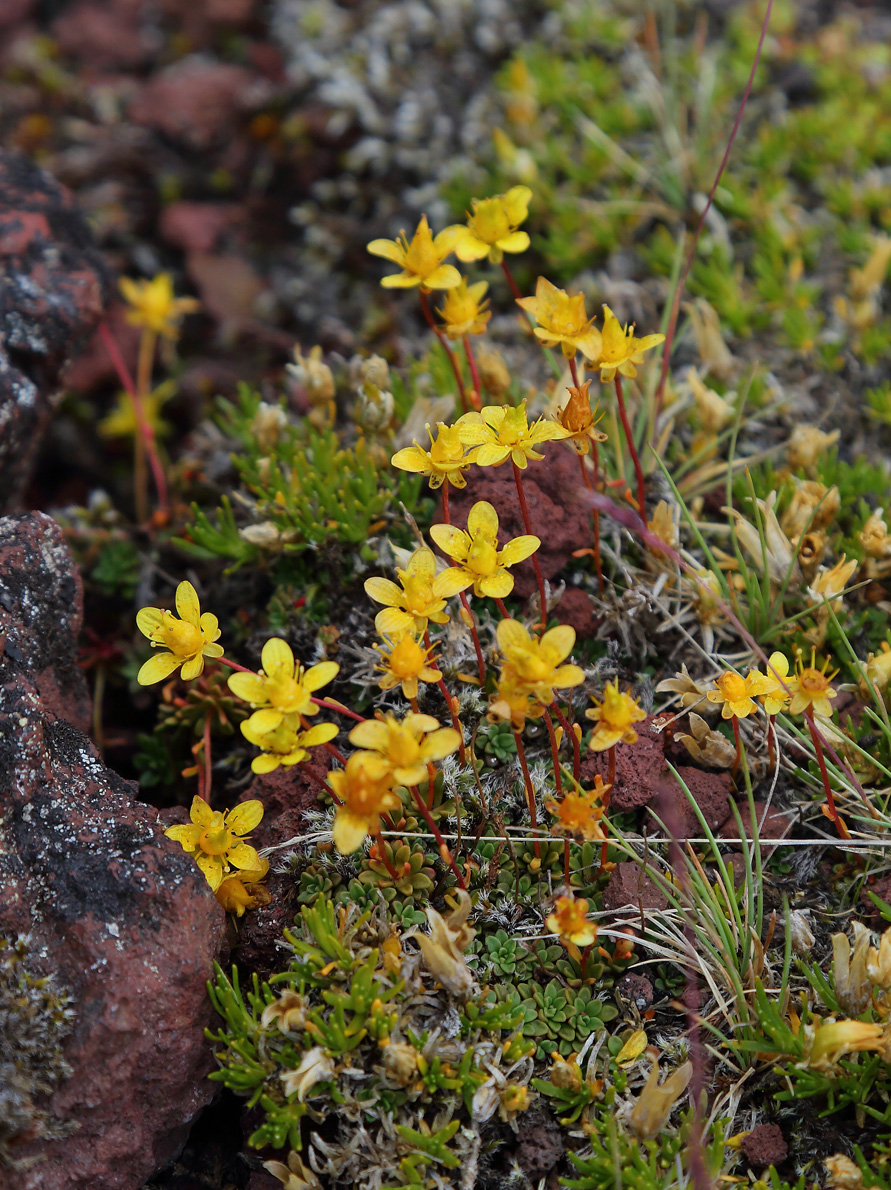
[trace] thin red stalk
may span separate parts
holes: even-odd
[[[434,765],[428,761],[427,766],[428,780],[427,803],[428,808],[432,810],[435,798],[435,781],[436,771]]]
[[[593,520],[595,568],[597,576],[599,591],[602,597],[605,589],[600,556],[600,539],[599,516],[598,510],[594,509],[592,515]],[[589,478],[583,455],[577,455],[585,486],[591,491],[595,490]],[[597,445],[592,443],[596,457]]]
[[[768,715],[768,728],[769,766],[773,767],[776,757],[775,747],[776,733],[776,715]]]
[[[511,459],[514,477],[525,528],[527,535],[533,533],[520,470],[515,462]],[[531,557],[539,590],[541,618],[540,635],[545,631],[548,613],[544,582],[536,552]]]
[[[449,866],[456,878],[459,888],[466,891],[466,884],[442,835],[424,801],[417,786],[412,786],[411,791],[416,804],[426,822],[438,845],[441,858]]]
[[[512,293],[515,299],[520,300],[523,296],[513,277],[508,265],[503,258],[501,264],[502,269]],[[529,317],[527,313],[527,318]]]
[[[604,836],[608,834],[608,820],[607,815],[611,798],[611,792],[615,781],[616,765],[616,744],[608,750],[608,777],[603,796],[603,813],[601,819],[601,823]],[[600,866],[602,870],[607,861],[608,842],[605,837],[601,847]]]
[[[433,317],[426,294],[423,289],[419,289],[420,304],[425,318],[428,324],[433,331],[449,360],[458,386],[462,407],[465,413],[469,411],[465,386],[459,363],[455,354],[451,349]]]
[[[146,453],[152,472],[158,496],[159,511],[166,512],[168,506],[168,495],[165,475],[156,449],[154,431],[146,416],[142,401],[107,322],[103,321],[99,326],[99,334],[120,380],[132,403],[135,417],[145,445]]]
[[[636,476],[638,505],[638,509],[642,517],[646,516],[645,495],[645,484],[643,471],[625,406],[622,387],[618,371],[616,373],[614,379],[621,422],[632,459]]]
[[[546,708],[544,715],[550,742],[554,772],[556,794],[558,798],[562,800],[563,795],[562,780],[556,735],[551,716]],[[564,880],[568,889],[570,882],[570,847],[568,837],[564,837]]]
[[[459,757],[462,764],[466,762],[466,752],[461,725],[453,706],[452,698],[442,678],[436,683],[444,699],[451,718],[452,726],[459,736]],[[424,635],[424,641],[428,654],[432,652],[432,646],[429,634],[429,630],[425,628]]]
[[[322,745],[328,753],[337,761],[342,765],[346,765],[346,759],[342,753],[332,743],[327,742]]]
[[[839,815],[831,788],[830,779],[824,756],[821,736],[816,727],[811,707],[807,707],[804,713],[815,749],[831,817],[841,838],[846,839],[850,838],[850,834]]]
[[[507,619],[511,618],[508,609],[501,598],[495,597],[494,600],[499,611],[503,618]]]
[[[359,723],[367,721],[363,717],[348,709],[338,704],[322,699],[311,696],[310,700],[313,704],[328,710],[334,711],[344,715]]]
[[[460,591],[459,597],[463,607],[471,634],[475,650],[481,687],[485,688],[486,678],[485,663],[473,615],[465,591]]]
[[[400,879],[398,875],[387,855],[386,844],[379,828],[376,833],[376,841],[380,857],[387,871],[394,883]]]
[[[215,659],[219,663],[238,672],[251,674],[255,674],[255,672],[239,664],[232,661],[224,656],[221,656]]]
[[[474,389],[471,395],[471,402],[477,411],[481,406],[481,384],[474,353],[471,344],[470,337],[465,335],[463,341],[466,356]]]
[[[564,731],[568,736],[572,742],[573,748],[573,775],[574,781],[578,782],[580,778],[580,744],[572,725],[562,711],[556,701],[552,704],[555,713]]]
[[[449,493],[449,480],[445,479],[442,485],[442,517],[445,524],[450,524]]]
[[[516,729],[512,728],[523,777],[530,817],[531,828],[533,833],[535,857],[540,858],[540,844],[537,833],[537,819],[534,790],[531,780],[521,735]]]
[[[671,311],[666,330],[659,381],[656,392],[656,417],[661,414],[672,346],[678,319],[681,299],[702,231],[726,166],[749,98],[765,40],[774,0],[768,0],[759,40],[749,76],[726,148],[693,237],[693,241],[673,296]]]

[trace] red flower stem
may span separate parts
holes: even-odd
[[[447,356],[451,365],[458,386],[463,412],[469,412],[466,390],[459,363],[455,354],[451,349],[442,333],[436,324],[432,314],[426,294],[423,289],[419,289],[420,304],[425,318]]]
[[[471,402],[476,410],[479,410],[481,406],[481,384],[476,362],[469,335],[465,335],[463,339],[464,348],[473,385],[473,391],[470,395]]]
[[[580,384],[575,355],[568,359],[568,363],[574,388],[580,388]]]
[[[446,525],[450,524],[449,493],[448,494],[449,483],[449,479],[444,479],[442,486],[442,517],[443,521]]]
[[[694,234],[692,243],[674,293],[664,342],[660,375],[656,393],[656,418],[661,414],[672,346],[675,334],[683,291],[692,265],[699,239],[704,227],[722,176],[728,162],[733,144],[748,100],[762,52],[772,10],[773,0],[768,0],[758,44],[749,76],[726,148]]]
[[[731,718],[736,748],[736,753],[732,769],[732,775],[735,778],[742,760],[742,748],[741,735],[737,716],[733,715]]]
[[[531,780],[521,735],[516,728],[512,728],[513,734],[521,767],[530,815],[530,822],[533,833],[535,857],[540,858],[540,845],[537,833],[537,820],[534,790]]]
[[[427,764],[428,784],[427,797],[427,807],[432,810],[435,798],[435,784],[436,770],[434,765],[428,761]]]
[[[473,615],[465,591],[460,591],[459,596],[472,637],[475,651],[481,688],[485,689],[486,679],[485,663]]]
[[[308,779],[319,787],[320,789],[331,797],[335,805],[341,806],[343,802],[326,781],[316,775],[313,771],[311,767],[307,765],[303,770]]]
[[[626,410],[620,377],[617,371],[614,380],[620,417],[636,474],[637,488],[638,510],[641,516],[645,519],[646,514],[645,497],[645,483],[643,471]]]
[[[211,715],[209,712],[205,717],[203,736],[204,762],[204,797],[209,803],[212,783],[211,731]]]
[[[526,532],[529,536],[533,533],[520,470],[515,462],[511,459],[517,492]],[[539,591],[541,610],[541,617],[540,634],[543,634],[546,627],[548,613],[544,582],[536,552],[531,557]]]
[[[835,825],[840,837],[844,839],[850,839],[850,834],[839,815],[831,788],[829,775],[825,760],[821,737],[814,720],[812,707],[808,706],[804,712],[815,750],[823,782],[831,818]]]
[[[580,779],[580,744],[572,725],[564,714],[555,699],[553,705],[554,711],[564,731],[572,742],[573,748],[573,780],[578,783]]]
[[[563,797],[562,779],[560,767],[556,734],[549,711],[545,709],[544,716],[548,732],[551,748],[554,772],[556,795],[561,801]],[[564,883],[569,887],[570,881],[570,851],[569,838],[564,836]]]
[[[327,710],[331,710],[346,716],[351,719],[357,722],[366,722],[365,718],[346,708],[336,703],[331,702],[327,700],[310,696],[310,701],[315,705]]]
[[[511,618],[508,609],[501,598],[495,597],[494,600],[499,611],[503,618],[507,619]]]
[[[399,877],[387,855],[386,845],[379,827],[375,837],[379,855],[387,871],[394,883],[398,881]]]
[[[337,761],[342,765],[346,765],[346,759],[339,749],[330,742],[323,743],[323,746],[328,753]]]
[[[159,511],[166,513],[168,506],[168,496],[165,475],[157,452],[155,433],[147,418],[141,397],[138,392],[107,322],[103,321],[99,326],[99,334],[120,381],[130,398],[137,424],[145,446],[145,452],[151,468],[158,496]]]
[[[518,286],[515,281],[506,261],[502,257],[501,266],[512,293],[515,299],[519,300],[523,296]],[[527,318],[531,317],[524,311]]]
[[[416,804],[426,822],[438,845],[441,858],[449,866],[456,878],[459,888],[466,891],[466,885],[450,851],[422,797],[417,786],[412,786],[411,791]]]
[[[466,751],[460,722],[454,709],[452,699],[443,679],[441,677],[437,683],[439,689],[444,699],[450,715],[453,729],[457,731],[459,738],[459,757],[462,764],[466,763]],[[429,630],[425,628],[424,635],[424,641],[428,654],[433,650],[429,634]]]
[[[413,712],[416,714],[420,714],[418,702],[416,694],[415,696],[411,697],[409,701]]]
[[[224,656],[221,656],[215,659],[217,663],[221,664],[238,672],[246,673],[255,675],[255,672],[230,660]]]

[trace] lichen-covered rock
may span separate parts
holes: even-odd
[[[210,1099],[212,1087],[205,1079],[213,1060],[202,1031],[212,1021],[205,985],[223,941],[225,916],[190,857],[164,835],[154,810],[135,801],[136,788],[104,766],[87,738],[52,709],[52,694],[43,701],[41,657],[29,668],[28,651],[36,649],[43,615],[64,617],[47,651],[71,658],[80,615],[71,562],[50,519],[37,514],[0,521],[0,537],[6,539],[14,570],[3,570],[5,650],[0,661],[0,936],[30,935],[29,971],[54,974],[70,995],[75,1018],[61,1051],[72,1072],[44,1105],[54,1121],[75,1129],[65,1139],[24,1139],[14,1149],[21,1166],[4,1171],[3,1190],[132,1190],[176,1152],[195,1113]],[[47,574],[55,585],[46,593]],[[72,602],[63,610],[66,590]]]
[[[49,419],[64,364],[99,320],[103,306],[102,267],[85,221],[77,211],[70,193],[21,155],[0,151],[0,388],[0,512],[13,509],[26,482],[39,441]]]

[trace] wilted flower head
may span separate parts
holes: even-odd
[[[834,485],[828,488],[817,481],[803,480],[794,480],[795,486],[790,502],[783,514],[781,525],[783,530],[790,540],[796,540],[806,533],[816,533],[831,526],[836,519],[840,509],[840,496],[838,488]]]
[[[269,871],[269,861],[261,857],[259,867],[241,870],[224,878],[215,891],[216,899],[226,912],[233,913],[240,918],[245,911],[270,902],[271,896],[262,883]]]
[[[833,989],[840,1005],[849,1015],[856,1016],[863,1012],[870,1003],[872,991],[872,981],[867,970],[871,947],[871,932],[861,923],[855,920],[851,923],[854,940],[853,949],[844,933],[836,933],[831,936],[833,951]]]
[[[788,538],[781,528],[774,512],[777,494],[772,490],[764,500],[756,499],[763,527],[764,545],[759,529],[738,511],[732,508],[722,509],[733,517],[735,534],[739,543],[749,556],[759,573],[765,570],[765,554],[767,572],[772,585],[779,587],[788,584],[793,587],[801,585],[801,575],[797,559],[797,554]]]
[[[476,931],[468,924],[467,920],[471,907],[470,896],[465,890],[457,890],[458,905],[446,918],[429,906],[426,911],[430,928],[430,936],[418,935],[417,940],[421,948],[426,966],[433,976],[441,982],[452,995],[459,999],[466,999],[474,989],[473,978],[463,953],[475,936]]]
[[[603,415],[598,416],[592,411],[589,393],[591,380],[583,382],[579,387],[568,386],[569,400],[557,414],[556,419],[567,433],[567,439],[579,455],[587,455],[590,451],[592,442],[597,443],[607,441],[607,435],[595,427]]]
[[[263,1162],[263,1168],[283,1183],[284,1190],[321,1190],[321,1184],[314,1172],[305,1165],[299,1154],[292,1149],[288,1154],[287,1165],[277,1160],[271,1160]]]
[[[654,1060],[646,1083],[633,1106],[627,1121],[628,1130],[640,1140],[652,1139],[664,1129],[674,1105],[686,1089],[692,1075],[693,1065],[688,1061],[676,1069],[659,1085],[659,1062]]]
[[[794,429],[787,444],[787,462],[793,470],[802,469],[810,475],[818,460],[839,440],[840,430],[826,432],[811,424],[797,424]]]
[[[891,555],[891,537],[881,509],[875,509],[865,523],[859,537],[860,542],[867,554],[872,558],[884,558]]]
[[[299,345],[294,348],[294,364],[287,364],[287,371],[305,391],[307,398],[313,406],[327,406],[334,398],[336,389],[332,372],[329,366],[324,363],[322,357],[322,348],[317,345],[311,348],[307,356],[303,355]]]
[[[292,988],[286,988],[277,999],[268,1004],[262,1014],[260,1024],[265,1029],[274,1023],[282,1033],[302,1031],[305,1023],[308,1005],[306,999]]]
[[[693,679],[689,674],[685,663],[683,663],[681,671],[675,674],[674,678],[663,679],[655,688],[655,693],[665,693],[669,692],[680,695],[681,705],[687,709],[696,706],[705,712],[709,711],[706,698],[708,687]]]
[[[679,733],[675,737],[684,746],[695,761],[712,767],[731,768],[737,763],[736,746],[719,731],[710,727],[706,720],[694,712],[690,712],[688,718],[691,734]]]
[[[828,1190],[862,1190],[864,1185],[862,1172],[853,1160],[844,1154],[837,1153],[825,1158],[823,1163],[827,1173],[827,1184]]]
[[[817,1023],[805,1025],[804,1032],[808,1043],[804,1060],[800,1065],[819,1071],[831,1071],[842,1057],[849,1053],[881,1049],[885,1043],[885,1030],[882,1025],[866,1023],[856,1020],[835,1020],[831,1018],[824,1021],[818,1018]]]
[[[336,1073],[334,1063],[327,1049],[322,1046],[315,1046],[305,1053],[297,1069],[287,1071],[280,1076],[286,1098],[296,1094],[299,1102],[304,1102],[318,1083],[332,1080]]]

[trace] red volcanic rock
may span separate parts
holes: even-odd
[[[603,909],[614,911],[631,904],[636,908],[659,910],[666,908],[667,900],[660,887],[646,874],[642,865],[631,861],[618,863],[613,870],[603,894]]]
[[[542,544],[536,555],[545,579],[553,579],[565,566],[573,550],[589,546],[592,534],[590,509],[578,497],[584,490],[575,452],[560,443],[546,443],[539,448],[545,457],[542,461],[533,461],[521,475],[530,517],[531,532],[541,538]],[[497,510],[500,522],[499,541],[503,541],[526,533],[516,489],[512,466],[509,461],[499,466],[476,469],[472,482],[464,489],[451,495],[452,521],[464,529],[471,505],[481,500],[489,501]],[[531,560],[512,568],[517,596],[525,599],[538,589]]]
[[[82,587],[79,573],[58,525],[49,516],[38,512],[0,519],[0,658],[10,670],[34,688],[43,712],[68,720],[82,731],[88,730],[91,714],[90,698],[84,675],[77,663],[76,642],[82,620]]]
[[[13,571],[0,562],[0,601],[4,614],[0,667],[0,935],[30,935],[29,963],[36,974],[55,973],[58,983],[71,994],[75,1020],[61,1050],[72,1071],[44,1106],[55,1121],[75,1126],[64,1139],[30,1138],[15,1146],[21,1165],[3,1170],[3,1190],[133,1190],[181,1147],[193,1116],[211,1099],[212,1085],[205,1079],[214,1061],[202,1031],[213,1021],[205,985],[223,943],[225,916],[196,865],[180,846],[165,838],[154,810],[135,801],[136,788],[105,767],[87,737],[52,711],[53,691],[44,704],[44,657],[37,654],[43,632],[51,633],[50,612],[62,618],[44,647],[60,657],[55,691],[66,689],[80,613],[71,560],[64,559],[60,533],[42,514],[0,521]]]
[[[268,774],[257,775],[238,800],[242,802],[253,799],[259,799],[264,805],[264,818],[251,835],[251,842],[258,848],[268,847],[285,841],[300,832],[303,812],[317,803],[321,781],[325,780],[330,765],[327,752],[321,746],[310,749],[310,757],[301,764],[288,767],[280,767]]]
[[[52,34],[62,52],[78,59],[81,65],[95,68],[99,70],[132,69],[145,63],[152,51],[151,43],[142,33],[138,0],[117,0],[102,2],[98,0],[82,0],[63,10],[52,25]]]
[[[221,140],[242,109],[242,96],[257,76],[241,67],[193,55],[171,65],[148,81],[132,105],[129,114],[134,123],[156,129],[166,135],[191,147],[201,149]]]
[[[236,204],[210,203],[180,201],[165,207],[162,211],[159,224],[160,234],[166,242],[188,253],[195,252],[204,253],[213,251],[224,234],[244,221],[245,215],[244,208]]]
[[[632,810],[649,804],[661,791],[667,772],[664,756],[664,736],[650,729],[655,716],[649,716],[634,726],[639,738],[633,746],[621,743],[616,746],[616,760],[615,781],[611,794],[610,807],[615,810]],[[581,768],[581,781],[587,787],[593,786],[595,774],[606,781],[608,774],[608,752],[590,752],[584,757]]]
[[[714,833],[731,817],[730,801],[732,784],[728,773],[706,771],[690,766],[679,766],[676,771],[703,815],[708,826]],[[671,773],[662,779],[658,796],[650,803],[650,811],[659,817],[669,831],[676,833],[678,838],[699,837],[703,834],[699,819],[692,807],[684,790]]]
[[[588,639],[593,636],[598,624],[591,598],[586,591],[578,587],[567,587],[553,613],[560,622],[571,626],[575,629],[578,640]]]
[[[62,367],[101,318],[103,303],[103,269],[86,224],[77,211],[70,193],[21,155],[0,152],[0,338],[0,511],[13,509],[26,482],[41,437],[51,415],[53,399],[59,389]]]
[[[789,815],[775,808],[769,809],[764,819],[766,803],[755,801],[754,806],[757,821],[759,825],[759,836],[761,840],[780,840],[788,834],[792,826],[792,820]],[[739,832],[735,819],[731,817],[727,820],[718,833],[721,838],[728,840],[739,840]],[[749,811],[746,805],[742,803],[740,810],[743,826],[748,837],[751,837],[751,828],[749,822]]]
[[[780,1165],[788,1155],[788,1145],[779,1126],[775,1124],[763,1124],[755,1127],[741,1142],[740,1149],[752,1169],[758,1171],[763,1170],[772,1165]]]

